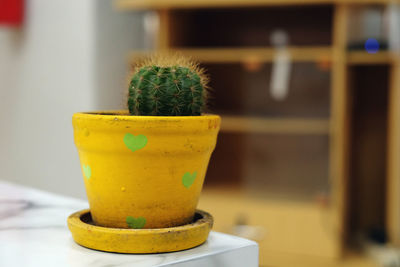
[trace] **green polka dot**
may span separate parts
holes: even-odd
[[[91,167],[88,165],[83,165],[82,168],[83,168],[84,176],[88,179],[90,179],[92,173],[91,171]]]
[[[189,173],[191,172],[186,172],[183,176],[182,178],[182,182],[185,187],[188,188],[193,184],[196,178],[197,174],[197,172],[195,172],[192,174]]]
[[[146,146],[147,142],[147,137],[143,135],[139,135],[135,136],[133,134],[129,133],[128,133],[124,136],[123,140],[127,148],[134,152]]]
[[[135,229],[141,229],[145,226],[146,222],[146,219],[143,217],[141,217],[135,218],[131,216],[127,216],[126,218],[126,222],[130,228]]]

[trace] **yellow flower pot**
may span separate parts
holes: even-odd
[[[126,111],[112,111],[110,112],[76,113],[73,117],[74,137],[79,155],[92,217],[95,224],[104,227],[141,229],[146,228],[164,228],[182,225],[192,222],[202,187],[210,157],[215,147],[220,124],[220,116],[214,115],[172,117],[148,116],[129,116]]]

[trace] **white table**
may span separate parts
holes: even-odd
[[[122,254],[102,252],[84,248],[74,242],[66,224],[66,219],[71,213],[89,207],[86,202],[79,200],[49,193],[0,181],[0,267],[10,267],[49,266],[53,267],[70,266],[78,267],[84,266],[178,266],[193,267],[197,266],[220,267],[224,266],[235,267],[258,267],[258,245],[253,241],[233,236],[215,232],[211,232],[207,242],[198,247],[184,251],[178,252],[146,255]]]

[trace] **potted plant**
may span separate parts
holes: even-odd
[[[207,80],[202,69],[190,61],[180,57],[152,57],[139,64],[134,68],[129,85],[128,103],[129,111],[114,111],[79,113],[73,115],[74,138],[79,155],[92,218],[95,225],[113,228],[151,229],[181,226],[192,222],[202,187],[210,157],[215,147],[220,124],[220,116],[204,113],[207,100]]]

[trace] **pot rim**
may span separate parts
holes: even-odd
[[[216,119],[220,119],[220,115],[210,114],[205,113],[199,116],[148,116],[134,115],[130,115],[128,110],[99,110],[101,111],[78,112],[73,114],[73,118],[88,119],[99,119],[107,121],[107,120],[112,121],[118,119],[118,120],[133,121],[194,121]]]

